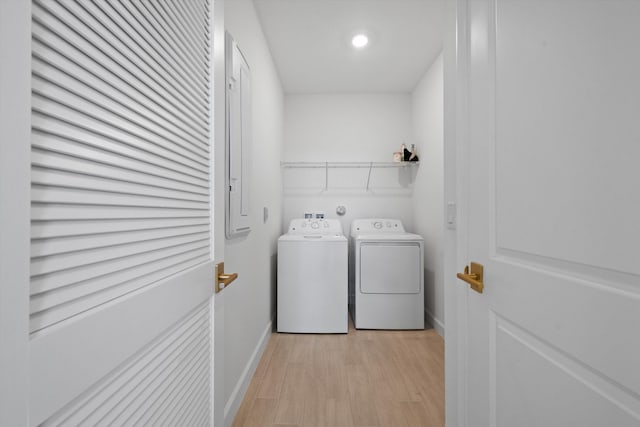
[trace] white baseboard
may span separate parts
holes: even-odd
[[[425,309],[425,319],[426,323],[432,326],[440,336],[444,338],[445,336],[445,326],[443,322],[433,316],[432,313]]]
[[[267,343],[272,331],[273,325],[273,318],[267,325],[239,379],[224,409],[224,423],[226,427],[231,426],[255,372],[265,349]]]

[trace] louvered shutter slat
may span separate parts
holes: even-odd
[[[128,171],[145,175],[150,175],[156,178],[163,178],[176,184],[185,183],[199,188],[203,191],[207,191],[208,183],[201,173],[187,166],[178,163],[176,158],[171,159],[160,155],[161,151],[142,150],[134,145],[135,141],[131,139],[131,145],[96,134],[86,129],[70,127],[65,123],[56,122],[55,118],[34,115],[32,122],[33,129],[32,136],[32,147],[37,150],[34,157],[45,151],[62,154],[67,157],[67,161],[84,160],[84,166],[77,165],[77,170],[83,170],[89,167],[93,170],[98,169],[102,166],[118,168],[122,171]],[[197,188],[189,191],[198,192]]]
[[[31,332],[38,332],[104,305],[210,260],[210,124],[209,37],[207,8],[197,2],[160,3],[147,1],[127,2],[85,2],[65,0],[59,2],[35,1],[33,6],[31,219],[32,223],[31,267]]]
[[[208,124],[208,118],[206,109],[196,109],[180,90],[175,87],[175,82],[166,80],[152,68],[139,69],[135,64],[131,64],[127,57],[114,50],[107,52],[92,45],[79,35],[61,23],[56,20],[41,21],[34,14],[33,33],[33,39],[55,50],[60,51],[77,63],[82,64],[89,70],[100,75],[105,74],[105,79],[120,81],[131,90],[137,91],[162,109],[166,108],[171,110],[185,121],[190,123],[197,128],[202,128],[204,123]],[[109,55],[117,55],[116,59]],[[206,127],[202,133],[206,134]]]
[[[208,343],[208,337],[210,317],[208,305],[203,305],[191,315],[163,334],[149,347],[115,371],[111,380],[96,387],[47,421],[44,426],[163,425],[173,425],[194,426],[209,425],[210,408],[203,399],[193,398],[200,396],[209,396],[208,391],[210,372],[210,347]],[[153,423],[149,420],[157,420],[156,415],[168,407],[172,408],[170,413],[163,413],[165,418]]]
[[[48,239],[58,237],[69,237],[87,235],[98,236],[103,233],[106,234],[124,232],[131,232],[149,230],[159,230],[195,226],[209,226],[209,221],[207,217],[201,218],[165,218],[160,220],[152,219],[148,219],[138,220],[134,219],[122,220],[105,220],[97,221],[93,220],[77,221],[73,222],[65,221],[34,221],[31,227],[31,238],[35,241],[42,239]],[[99,225],[101,233],[96,233],[96,229]]]

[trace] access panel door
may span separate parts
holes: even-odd
[[[419,243],[364,242],[360,244],[360,254],[359,285],[361,293],[383,294],[387,293],[394,294],[415,294],[420,292],[422,285],[421,281],[422,273],[422,251]]]

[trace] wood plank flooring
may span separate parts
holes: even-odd
[[[444,341],[433,329],[421,331],[382,331],[356,330],[350,325],[349,333],[340,335],[294,334],[272,334],[243,401],[234,420],[233,427],[266,426],[341,426],[444,427]]]

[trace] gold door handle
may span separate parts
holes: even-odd
[[[229,285],[238,277],[238,273],[234,273],[228,274],[224,273],[224,262],[215,265],[216,273],[216,281],[215,292],[218,293]]]
[[[464,273],[457,273],[457,278],[458,278],[468,283],[472,289],[479,293],[483,293],[484,284],[483,281],[483,265],[471,261],[471,267],[469,270],[469,266],[465,266]]]

